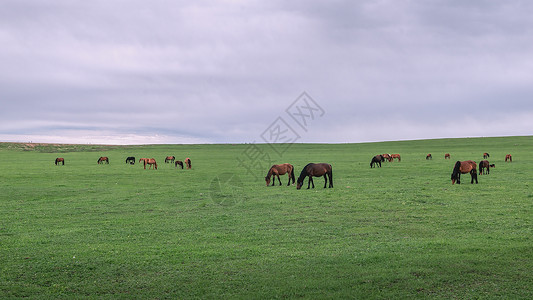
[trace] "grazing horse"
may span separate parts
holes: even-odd
[[[489,153],[483,153],[483,158],[486,159],[490,157]]]
[[[186,169],[191,169],[192,167],[190,158],[186,158],[184,161],[186,166]]]
[[[167,156],[165,159],[165,163],[170,163],[168,162],[173,163],[174,163],[175,159],[175,156]]]
[[[328,176],[329,178],[329,188],[333,188],[332,167],[330,164],[324,163],[320,163],[316,164],[310,163],[303,168],[297,181],[297,187],[298,191],[302,187],[305,177],[309,176],[308,185],[308,190],[310,187],[310,183],[314,189],[314,183],[312,178],[313,176],[317,177],[324,176],[325,181],[324,188],[326,188]]]
[[[463,174],[470,173],[471,177],[471,183],[472,185],[475,179],[477,185],[478,182],[477,177],[477,166],[475,162],[471,160],[467,160],[469,161],[458,161],[456,162],[453,170],[451,175],[452,185],[456,182],[460,185],[460,175]]]
[[[62,163],[63,166],[65,163],[64,158],[56,158],[55,163],[55,165],[59,165],[57,164]]]
[[[479,175],[486,174],[490,174],[490,166],[489,161],[485,160],[481,160],[479,164]]]
[[[373,157],[370,163],[370,167],[372,168],[376,166],[374,165],[379,165],[380,168],[381,166],[381,162],[385,161],[384,160],[384,157],[381,155],[377,155]]]
[[[392,160],[392,158],[390,154],[384,153],[386,154],[382,154],[382,157],[388,161],[389,162],[393,161]]]
[[[99,164],[103,164],[105,161],[105,163],[109,164],[109,158],[107,157],[100,157],[97,162]]]
[[[449,153],[446,153],[444,156],[445,159],[451,159],[451,157]]]
[[[506,163],[509,159],[510,162],[512,162],[512,158],[511,154],[507,154],[505,157],[505,161]]]
[[[275,181],[276,175],[281,187],[282,183],[281,185],[280,175],[284,175],[287,174],[289,178],[287,186],[289,186],[292,178],[292,183],[294,184],[295,183],[294,166],[288,163],[283,163],[285,164],[272,165],[272,166],[269,170],[266,177],[265,176],[266,186],[269,186],[271,179],[272,175],[274,178],[272,181],[272,186],[276,185],[275,184]]]
[[[432,156],[430,153],[426,155],[426,160],[432,160]]]
[[[179,160],[178,160],[176,161],[175,162],[175,167],[177,168],[178,165],[180,165],[182,170],[184,167],[183,162]]]
[[[401,157],[400,154],[391,154],[391,160],[392,162],[394,158],[397,158],[399,162],[401,161]]]
[[[125,163],[131,163],[129,164],[134,165],[135,163],[135,159],[136,161],[135,157],[127,157]]]
[[[144,169],[146,169],[146,165],[148,164],[149,165],[149,169],[151,169],[153,166],[156,170],[157,168],[157,164],[155,159],[153,158],[147,159],[149,158],[145,158],[144,161]]]

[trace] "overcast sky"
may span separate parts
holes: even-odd
[[[533,127],[533,1],[436,0],[316,1],[144,1],[3,0],[0,9],[0,141],[134,144],[157,143],[232,143],[284,141],[272,140],[271,129],[278,128],[299,142],[353,142],[474,136],[531,135]],[[301,108],[304,102],[313,108],[292,119],[289,109]]]

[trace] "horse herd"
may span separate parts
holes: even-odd
[[[175,160],[175,156],[167,156],[165,159],[165,163],[174,163],[176,168],[179,165],[183,170],[184,166],[184,162],[187,169],[191,169],[192,167],[190,158],[187,158],[183,161]],[[139,163],[144,163],[144,170],[148,164],[150,170],[152,168],[157,169],[158,166],[156,160],[153,158],[140,158]],[[104,156],[97,159],[97,164],[109,164],[109,157]],[[128,164],[134,165],[136,161],[136,158],[132,156],[126,158],[125,163]],[[60,165],[58,164],[65,165],[65,159],[61,157],[57,157],[55,161],[55,165]]]
[[[471,160],[465,161],[457,161],[454,166],[451,176],[452,184],[456,183],[460,184],[460,175],[463,174],[470,173],[471,177],[471,183],[475,182],[478,183],[477,176],[477,166],[476,162]],[[387,160],[392,163],[393,159],[393,156],[397,156],[400,162],[400,154],[378,154],[371,159],[370,166],[372,168],[377,166],[381,167],[381,162]],[[495,164],[491,164],[486,160],[482,160],[479,164],[479,175],[486,174],[490,174],[490,168],[495,168]],[[512,158],[511,154],[506,154],[505,158],[505,162],[512,162]],[[428,153],[426,156],[426,160],[432,160],[432,154]],[[445,152],[444,159],[451,159],[451,155]],[[490,157],[489,153],[483,153],[483,158],[486,159]]]
[[[312,184],[312,188],[315,188],[313,177],[319,177],[323,176],[325,180],[324,188],[328,187],[333,189],[333,182],[332,165],[325,163],[308,163],[302,170],[296,182],[298,191],[303,185],[303,183],[306,177],[308,177],[308,190]],[[266,186],[269,186],[271,181],[271,177],[273,177],[272,186],[275,186],[276,175],[280,185],[281,185],[280,175],[284,175],[287,174],[289,178],[287,186],[291,185],[291,179],[293,184],[295,183],[294,166],[288,163],[274,165],[270,168],[265,178]],[[329,177],[329,185],[327,184]]]

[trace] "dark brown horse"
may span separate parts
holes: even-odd
[[[426,160],[431,160],[432,159],[432,155],[430,153],[426,155]]]
[[[151,169],[153,166],[155,170],[156,168],[157,170],[157,164],[155,159],[153,158],[147,159],[149,158],[145,158],[144,161],[144,169],[146,169],[146,165],[148,164],[149,165],[149,169]]]
[[[185,165],[186,165],[186,169],[191,169],[192,167],[190,158],[186,158],[184,161]]]
[[[381,166],[381,162],[385,161],[384,160],[384,157],[381,155],[377,155],[373,157],[370,163],[370,167],[372,168],[376,166],[377,164],[380,168]]]
[[[489,153],[483,153],[483,158],[486,159],[490,157]]]
[[[127,157],[125,162],[127,163],[131,163],[129,164],[134,165],[135,163],[135,159],[136,161],[135,157]]]
[[[281,187],[281,184],[280,175],[283,175],[288,174],[289,179],[288,182],[287,186],[289,186],[292,178],[292,183],[294,184],[295,183],[294,166],[288,163],[283,163],[285,164],[272,165],[272,166],[269,170],[266,177],[265,176],[266,186],[269,186],[271,179],[272,175],[274,178],[272,181],[272,186],[276,185],[275,184],[275,181],[276,175]]]
[[[165,159],[165,163],[174,163],[175,159],[175,156],[167,156]]]
[[[512,162],[512,158],[511,154],[507,154],[505,157],[505,162],[510,161],[508,162]]]
[[[481,160],[479,164],[479,175],[486,174],[490,174],[490,166],[489,161],[485,160]]]
[[[55,165],[59,165],[57,164],[62,163],[63,166],[65,163],[64,158],[56,158],[55,163]]]
[[[311,183],[313,188],[315,187],[312,177],[317,177],[324,176],[325,181],[324,188],[326,188],[328,179],[329,176],[329,188],[333,188],[332,167],[330,164],[324,163],[320,163],[316,164],[310,163],[303,168],[299,177],[297,180],[297,187],[298,191],[302,187],[305,177],[309,177],[308,184],[308,190]]]
[[[449,153],[445,153],[444,158],[447,159],[451,159],[451,157]]]
[[[401,157],[400,154],[391,154],[391,160],[392,162],[394,158],[398,159],[399,163],[401,161]]]
[[[175,162],[175,168],[176,166],[176,169],[179,164],[182,170],[184,167],[183,162],[179,160],[178,160],[176,161]]]
[[[109,158],[107,157],[100,157],[97,162],[99,164],[103,164],[105,162],[107,164],[109,164]]]
[[[452,185],[456,182],[460,185],[460,175],[463,174],[470,173],[471,177],[471,183],[472,185],[475,179],[477,185],[478,182],[477,177],[477,166],[475,162],[471,160],[467,160],[469,161],[457,161],[455,165],[451,175]]]

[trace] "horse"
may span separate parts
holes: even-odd
[[[97,162],[99,164],[103,164],[105,161],[105,163],[109,164],[109,158],[107,157],[100,157]]]
[[[55,165],[59,165],[57,164],[62,163],[63,166],[65,163],[64,158],[56,158],[55,163]]]
[[[184,161],[186,166],[186,169],[191,169],[192,167],[190,158],[186,158]]]
[[[383,156],[382,157],[388,161],[389,162],[393,161],[392,160],[392,158],[390,154],[386,153],[381,155]]]
[[[490,157],[489,153],[483,153],[483,158],[486,159]]]
[[[505,157],[505,161],[506,163],[509,159],[509,162],[512,162],[512,158],[511,154],[507,154]]]
[[[175,159],[175,156],[167,156],[165,159],[165,163],[170,163],[168,162],[173,163],[174,163]]]
[[[135,159],[136,161],[135,157],[127,157],[125,163],[131,163],[129,164],[134,165],[135,163]]]
[[[183,162],[179,160],[178,160],[176,161],[175,162],[175,167],[177,168],[178,165],[180,165],[182,170],[184,167]]]
[[[426,155],[426,160],[432,160],[432,156],[430,153]]]
[[[145,158],[144,161],[144,169],[146,169],[146,166],[147,164],[150,165],[149,168],[150,170],[153,166],[156,170],[157,168],[157,164],[155,159],[153,158],[147,159],[149,158]]]
[[[460,175],[463,174],[470,173],[471,177],[471,184],[473,184],[474,179],[478,185],[477,174],[477,166],[475,162],[471,160],[467,160],[469,161],[458,161],[456,162],[453,170],[451,175],[452,185],[456,182],[460,185]]]
[[[272,166],[269,170],[266,177],[265,176],[266,186],[269,186],[271,180],[271,176],[274,176],[274,180],[272,180],[272,186],[276,185],[275,184],[275,177],[277,176],[279,182],[281,187],[282,183],[281,185],[280,175],[284,175],[287,174],[289,178],[287,186],[289,186],[292,178],[292,183],[294,184],[295,183],[294,166],[288,163],[283,163],[285,164],[272,165]]]
[[[373,157],[370,163],[370,167],[373,168],[377,164],[378,164],[380,168],[381,166],[381,162],[385,161],[384,160],[384,157],[381,155],[377,155]]]
[[[449,153],[447,153],[444,155],[444,159],[451,159],[451,157]]]
[[[399,162],[401,161],[401,157],[400,154],[391,154],[391,160],[392,162],[394,158],[397,158]]]
[[[490,168],[495,168],[495,164],[490,164]]]
[[[485,160],[481,160],[483,161],[480,161],[479,166],[480,172],[479,170],[479,175],[486,174],[490,174],[490,166],[489,161]]]
[[[148,161],[148,158],[140,158],[139,161],[139,163],[144,162],[145,164],[147,159]]]
[[[329,188],[333,188],[333,184],[332,165],[325,163],[320,163],[316,164],[310,163],[303,168],[297,181],[297,190],[301,189],[305,177],[309,176],[308,185],[308,190],[310,187],[310,183],[314,189],[314,183],[312,178],[313,176],[317,177],[324,176],[325,181],[324,188],[326,188],[327,182],[327,177],[329,177]]]

